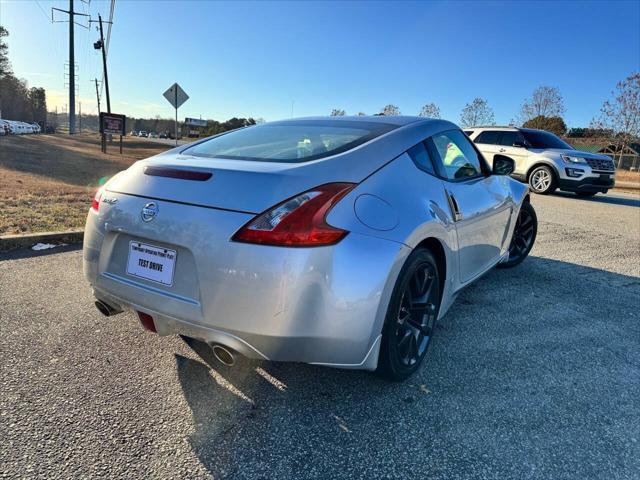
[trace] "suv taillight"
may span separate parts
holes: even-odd
[[[335,244],[347,235],[348,231],[331,226],[326,221],[326,216],[334,205],[356,185],[351,183],[333,183],[320,186],[288,199],[256,217],[244,226],[232,237],[233,241],[277,246],[302,247],[322,246]]]

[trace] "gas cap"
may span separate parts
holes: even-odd
[[[398,216],[392,205],[377,196],[369,194],[362,194],[355,200],[354,208],[356,216],[361,223],[372,229],[380,231],[386,231],[391,230],[397,226],[398,222]]]

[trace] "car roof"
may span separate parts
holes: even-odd
[[[329,121],[337,123],[348,121],[349,122],[358,122],[375,123],[388,124],[396,126],[402,126],[421,121],[429,120],[429,118],[413,116],[394,116],[372,115],[359,115],[357,116],[315,116],[290,119],[285,119],[278,121],[268,122],[271,124],[286,123],[290,124],[292,122],[321,121]]]

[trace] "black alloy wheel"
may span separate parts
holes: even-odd
[[[537,216],[533,207],[530,203],[525,201],[522,206],[518,215],[511,242],[509,249],[509,256],[507,261],[499,264],[498,267],[503,268],[508,268],[513,267],[521,263],[529,254],[535,242],[537,231]]]
[[[418,369],[425,356],[433,335],[440,304],[440,278],[436,261],[429,250],[419,249],[411,254],[400,274],[390,302],[384,327],[378,371],[383,377],[397,381],[406,379]]]

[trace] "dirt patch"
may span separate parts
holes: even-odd
[[[149,157],[167,150],[169,146],[133,139],[125,139],[121,156],[116,143],[109,146],[109,153],[105,155],[100,150],[99,137],[95,135],[78,135],[73,137],[58,135],[5,136],[0,139],[0,235],[4,234],[75,229],[83,226],[92,196],[98,186],[119,171],[125,169],[137,160]]]

